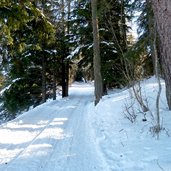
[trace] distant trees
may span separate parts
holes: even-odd
[[[120,1],[111,1],[109,2],[102,0],[97,2],[97,7],[98,13],[97,13],[99,21],[98,22],[99,26],[100,46],[101,69],[103,85],[104,88],[119,87],[126,85],[126,82],[124,76],[125,65],[123,62],[123,55],[127,50],[127,36],[126,34],[128,30],[127,22],[130,18],[128,11],[129,5],[125,0],[124,3]],[[77,28],[77,32],[73,34],[77,35],[77,41],[80,48],[79,52],[80,56],[80,62],[78,63],[80,67],[85,68],[86,73],[89,74],[89,70],[93,70],[93,58],[92,54],[93,50],[92,42],[93,38],[92,34],[93,30],[92,31],[91,14],[91,6],[90,1],[85,1],[78,1],[75,11],[75,20],[74,24]]]
[[[55,101],[57,85],[61,85],[62,89],[62,97],[68,97],[68,87],[71,73],[73,78],[95,80],[95,104],[97,104],[102,96],[109,88],[116,87],[121,87],[126,85],[136,78],[140,79],[147,75],[151,74],[153,69],[152,60],[154,65],[154,42],[156,51],[162,65],[164,75],[166,82],[166,89],[169,108],[171,109],[171,90],[170,47],[171,34],[169,29],[171,25],[169,16],[170,14],[170,1],[163,2],[150,0],[143,1],[137,0],[133,2],[128,0],[116,0],[112,1],[98,0],[78,0],[80,1],[72,0],[33,0],[17,1],[12,0],[10,1],[0,1],[0,56],[2,60],[1,70],[6,74],[1,76],[3,81],[2,85],[5,85],[7,89],[4,91],[2,100],[5,108],[10,112],[14,113],[28,108],[32,105],[35,106],[46,101],[47,98],[52,97]],[[130,29],[128,24],[131,19],[135,9],[141,11],[138,21],[140,27],[139,31],[140,35],[136,44],[132,43],[128,33]],[[156,41],[154,41],[155,23],[157,23],[157,32]],[[75,66],[75,69],[71,71],[71,65]],[[77,75],[74,74],[77,69]],[[3,79],[6,78],[6,83]],[[151,4],[153,8],[152,12]]]
[[[125,77],[126,68],[124,56],[128,49],[128,44],[127,33],[129,32],[128,21],[130,21],[131,17],[131,15],[128,10],[129,8],[129,1],[122,1],[118,0],[112,1],[107,1],[101,0],[99,4],[99,21],[100,35],[101,41],[100,45],[101,49],[102,71],[103,82],[104,84],[107,88],[116,87],[121,87],[127,84]]]
[[[57,83],[62,85],[62,96],[64,97],[68,96],[69,72],[71,60],[76,60],[72,57],[77,57],[78,67],[85,79],[94,79],[101,71],[103,78],[101,81],[105,87],[112,87],[116,85],[122,85],[121,81],[118,79],[125,80],[121,78],[122,64],[120,57],[121,51],[121,46],[125,51],[126,39],[126,30],[124,8],[125,3],[118,1],[107,3],[103,0],[98,2],[96,6],[98,12],[94,13],[99,19],[99,29],[95,29],[98,34],[99,32],[100,41],[96,41],[99,46],[99,50],[96,50],[97,55],[101,50],[101,54],[102,66],[100,70],[100,64],[95,64],[99,68],[97,72],[94,66],[95,76],[93,76],[93,35],[92,37],[93,28],[91,12],[91,5],[90,1],[76,1],[72,0],[68,1],[63,0],[59,1],[55,0],[39,1],[41,0],[25,1],[19,1],[19,4],[12,0],[10,1],[4,1],[0,2],[0,25],[1,29],[0,36],[0,43],[1,55],[3,59],[2,63],[5,70],[8,80],[5,84],[10,86],[3,94],[4,107],[8,110],[14,113],[29,107],[31,105],[35,106],[46,101],[46,100],[50,95],[56,100],[56,87]],[[15,95],[20,92],[23,92],[22,95]],[[107,9],[104,10],[103,6],[107,5]],[[102,90],[102,85],[97,84]],[[110,19],[107,23],[106,18]],[[103,93],[100,93],[100,99]],[[115,10],[115,14],[111,12]]]
[[[130,81],[130,85],[132,85],[132,83],[142,79],[147,76],[154,74],[155,74],[154,65],[155,64],[154,59],[155,59],[154,54],[153,46],[154,34],[155,33],[154,28],[154,19],[151,7],[147,2],[148,1],[135,0],[130,6],[130,12],[131,12],[133,16],[135,16],[134,20],[136,20],[138,28],[138,36],[137,40],[132,43],[129,40],[128,43],[127,51],[124,55],[126,60],[128,73],[128,78]]]
[[[103,93],[106,92],[107,88],[115,87],[119,87],[123,86],[127,84],[127,80],[125,78],[126,67],[124,60],[125,56],[125,52],[127,52],[129,42],[127,40],[127,34],[128,30],[127,21],[129,21],[132,13],[128,12],[130,5],[129,1],[113,1],[107,2],[102,0],[97,2],[98,31],[99,37],[100,54],[101,66],[101,71],[103,87]],[[91,6],[90,1],[86,0],[81,0],[79,1],[75,1],[75,7],[73,13],[71,32],[74,36],[73,43],[74,46],[77,50],[74,56],[77,59],[79,68],[81,68],[79,71],[79,76],[81,71],[85,78],[96,79],[92,73],[94,72],[93,59],[93,34],[92,36],[93,29],[91,11]]]

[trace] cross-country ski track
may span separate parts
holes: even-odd
[[[93,87],[87,84],[84,85],[76,84],[70,88],[70,96],[67,98],[49,102],[29,111],[12,121],[5,124],[1,125],[0,130],[0,171],[100,171],[105,170],[102,165],[98,152],[94,146],[91,137],[87,131],[89,125],[86,121],[87,107],[93,100]]]

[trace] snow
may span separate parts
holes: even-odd
[[[115,44],[112,42],[101,41],[102,44],[106,44],[108,46]]]
[[[70,55],[67,56],[67,59],[71,59],[76,55],[77,55],[80,50],[83,46],[80,46],[76,47],[74,51],[72,51]]]
[[[94,104],[93,93],[94,89],[92,84],[84,83],[75,83],[70,87],[69,98],[60,99],[53,101],[49,101],[21,115],[14,120],[1,125],[0,130],[0,170],[5,171],[159,171],[163,170],[168,171],[171,169],[171,143],[170,145],[171,114],[167,108],[164,84],[162,80],[162,93],[160,101],[160,113],[162,117],[162,122],[163,130],[161,131],[159,140],[149,131],[155,123],[152,114],[155,119],[155,99],[158,88],[155,77],[141,82],[143,97],[147,100],[151,112],[146,113],[147,122],[143,122],[144,115],[141,111],[140,107],[130,95],[130,90],[127,89],[111,91],[109,95],[103,97],[99,104],[95,108]],[[125,105],[128,105],[134,102],[134,109],[137,115],[136,121],[132,124],[125,116]]]
[[[110,167],[109,171],[110,170],[123,171],[157,171],[165,170],[169,171],[171,168],[171,151],[170,136],[168,136],[170,130],[171,112],[167,108],[166,100],[164,94],[164,82],[162,82],[163,89],[162,96],[160,103],[160,112],[162,117],[163,127],[164,127],[159,140],[152,136],[150,129],[155,123],[152,118],[150,113],[147,113],[147,122],[143,122],[142,120],[144,117],[142,113],[138,112],[140,109],[136,103],[136,108],[133,110],[137,111],[137,119],[135,123],[131,123],[127,118],[126,120],[124,113],[125,103],[130,102],[131,100],[128,90],[112,94],[103,98],[96,108],[90,103],[89,110],[89,120],[91,120],[92,130],[94,130],[97,137],[96,143],[99,147],[103,154],[104,158],[107,162]],[[158,89],[156,81],[154,77],[149,80],[142,82],[143,94],[147,99],[150,105],[149,106],[151,111],[155,118],[155,97]]]
[[[46,52],[50,54],[56,54],[58,52],[55,50],[43,50]]]
[[[14,83],[21,79],[22,78],[17,78],[13,80],[12,79],[12,83],[6,87],[1,90],[0,91],[0,96],[2,96],[5,91],[11,89],[9,88],[13,85],[11,84]]]

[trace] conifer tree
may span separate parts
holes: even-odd
[[[124,68],[123,59],[123,54],[127,49],[127,37],[126,39],[127,26],[125,22],[129,17],[126,13],[128,12],[124,9],[128,9],[129,7],[127,2],[121,3],[121,1],[111,1],[109,2],[102,0],[98,1],[98,5],[99,27],[100,40],[101,62],[101,69],[104,87],[110,88],[111,87],[119,87],[125,84],[125,78],[123,78],[124,73],[123,72]],[[78,53],[82,54],[81,55],[79,66],[85,68],[87,73],[91,71],[93,67],[92,62],[93,64],[93,55],[92,57],[93,52],[92,39],[93,41],[92,33],[91,12],[90,5],[89,1],[79,1],[76,6],[74,13],[75,22],[73,21],[76,30],[75,32],[73,26],[73,32],[77,37],[76,41],[76,45],[79,49]]]
[[[2,39],[1,43],[5,48],[7,52],[6,57],[7,57],[8,65],[11,65],[8,76],[9,75],[12,82],[10,88],[5,91],[4,96],[4,105],[8,110],[10,112],[14,113],[28,107],[32,104],[33,105],[39,104],[41,95],[41,88],[40,65],[42,57],[46,54],[46,60],[50,55],[51,45],[54,41],[54,28],[48,19],[36,5],[36,3],[25,1],[23,4],[18,4],[11,2],[11,4],[2,4],[0,11],[4,11],[5,8],[10,9],[11,13],[1,13],[1,19],[2,27],[7,29],[1,35]],[[17,9],[18,13],[15,13]],[[17,92],[20,95],[16,95]]]

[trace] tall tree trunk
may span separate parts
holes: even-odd
[[[42,42],[42,50],[43,48],[42,54],[43,52],[42,61],[42,103],[46,102],[46,59],[44,50],[45,46],[44,42]],[[45,4],[45,0],[42,0],[42,12],[44,13]],[[44,35],[43,38],[44,40]]]
[[[65,61],[65,59],[62,59],[62,97],[65,98],[63,97],[68,97],[68,86],[69,78],[68,74],[69,72],[69,68],[68,63],[69,65],[68,61]]]
[[[123,51],[124,52],[128,51],[127,50],[127,30],[126,26],[127,28],[126,24],[126,20],[125,7],[125,0],[121,0],[121,27],[120,25],[121,33],[121,43]]]
[[[67,97],[69,94],[68,95],[69,91],[69,71],[70,61],[71,60],[67,59],[66,64],[66,88],[65,93]],[[70,33],[70,20],[69,22],[71,15],[71,0],[67,0],[68,9],[67,14],[67,32],[68,36]],[[67,57],[69,53],[69,47],[67,47],[66,53]]]
[[[156,35],[156,29],[155,31],[156,27],[154,30],[154,25],[155,25],[154,21],[154,17],[151,9],[151,5],[150,0],[146,0],[146,8],[148,9],[147,12],[148,25],[149,35],[149,40],[151,49],[151,53],[153,66],[153,74],[155,75],[157,74],[156,67],[155,68],[156,63],[155,61],[156,57],[154,52],[155,52],[154,46],[154,42],[153,38],[157,36],[153,34],[155,33]],[[155,48],[157,48],[156,45]]]
[[[67,60],[65,66],[66,64],[66,71],[65,69],[66,74],[65,72],[66,76],[66,86],[65,90],[66,98],[69,94],[68,95],[69,91],[69,60]]]
[[[64,71],[66,71],[65,67],[66,69],[65,64],[64,57],[61,58],[63,58],[62,61],[62,95],[63,99],[65,97],[67,97],[66,90],[66,72]]]
[[[69,70],[68,61],[66,61],[66,58],[68,54],[68,49],[66,47],[62,48],[64,49],[62,57],[62,97],[67,97],[68,95],[68,88],[69,80],[68,82],[69,78]],[[68,24],[66,27],[65,20],[65,1],[63,0],[61,0],[61,7],[62,23],[62,30],[63,38],[65,38],[65,37],[66,28],[68,33],[69,28]],[[69,7],[68,5],[68,7],[69,13],[67,17],[68,18],[70,14],[70,0],[68,2]],[[64,46],[67,46],[65,44],[64,42]]]
[[[43,53],[42,62],[42,103],[46,102],[46,66],[45,57]]]
[[[158,84],[158,91],[156,99],[156,110],[157,122],[156,127],[157,139],[159,139],[159,132],[161,131],[160,118],[160,97],[162,88],[161,85],[159,71],[159,66],[158,57],[156,45],[157,34],[156,32],[156,28],[154,25],[154,37],[153,46],[155,61],[155,68],[156,74],[155,72]]]
[[[93,33],[93,39],[94,47],[93,45],[94,55],[93,61],[94,63],[94,77],[95,93],[95,104],[96,106],[102,97],[103,93],[102,79],[101,72],[101,64],[100,53],[99,36],[98,24],[97,7],[97,0],[91,0],[92,14]]]
[[[65,53],[65,48],[63,48],[62,61],[62,95],[63,99],[65,97],[67,97],[66,90],[66,70],[65,61],[65,57],[66,51]],[[62,35],[64,40],[65,34],[65,10],[64,12],[65,8],[65,4],[64,0],[61,0],[61,8],[62,22]],[[65,44],[62,45],[65,46]]]
[[[53,100],[56,100],[56,81],[57,83],[56,74],[56,69],[54,65],[53,67]]]
[[[69,22],[71,14],[71,0],[67,0],[68,2],[68,6],[67,17],[68,21],[67,26],[67,32],[69,35],[70,30],[70,26]]]
[[[159,34],[160,43],[161,57],[162,67],[164,74],[166,85],[166,95],[169,108],[171,111],[171,0],[151,0],[153,10],[155,18],[157,25],[158,34]]]

